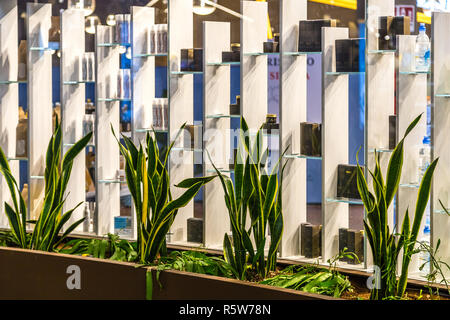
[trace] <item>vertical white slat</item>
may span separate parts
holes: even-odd
[[[402,138],[408,126],[419,114],[423,113],[422,118],[415,128],[404,141],[404,160],[398,196],[397,226],[401,226],[407,209],[409,209],[409,213],[410,221],[413,222],[419,183],[418,178],[419,152],[423,138],[426,134],[427,94],[427,75],[410,73],[414,70],[415,50],[416,36],[401,35],[397,37],[397,52],[398,56],[397,79],[397,90],[396,94],[397,104],[398,127],[399,139]],[[419,255],[414,255],[410,267],[411,272],[418,271]],[[418,239],[423,238],[423,230],[425,222],[425,217],[424,215]]]
[[[227,169],[230,157],[230,118],[207,119],[207,115],[220,114],[229,115],[230,95],[230,66],[223,65],[217,66],[208,65],[208,63],[220,62],[222,58],[222,51],[230,51],[230,22],[203,22],[203,35],[204,53],[203,66],[204,74],[203,83],[204,101],[203,105],[204,141],[205,149],[210,153],[212,161],[217,168]],[[226,207],[222,185],[219,179],[216,179],[205,186],[204,191],[204,243],[206,247],[222,247],[224,235],[230,228],[228,212]],[[204,160],[204,176],[213,175],[210,171],[214,169],[205,153]]]
[[[181,49],[193,48],[193,2],[182,0],[169,0],[168,4],[169,12],[168,18],[169,24],[169,133],[170,141],[174,140],[180,128],[184,123],[193,124],[193,74],[188,74],[181,75],[171,73],[180,71],[180,55]],[[193,165],[194,161],[193,152],[176,149],[171,152],[170,157],[170,168],[169,172],[172,188],[171,190],[173,198],[178,198],[185,190],[172,186],[185,179],[193,177]],[[194,204],[192,200],[186,207],[180,208],[172,226],[171,231],[172,235],[171,242],[183,242],[187,241],[187,219],[193,216],[194,210]],[[174,145],[181,148],[183,138],[181,135]]]
[[[0,99],[0,146],[8,159],[14,159],[16,156],[16,130],[18,123],[18,83],[7,84],[11,81],[13,82],[17,81],[18,67],[18,49],[17,45],[18,37],[18,19],[17,0],[0,1]],[[4,178],[0,174],[0,202],[2,206],[1,212],[4,206],[3,203],[11,200],[10,192]],[[17,181],[19,181],[19,162],[14,160],[10,160],[9,165]],[[5,214],[0,214],[0,227],[4,227],[8,225],[8,221]]]
[[[348,95],[349,79],[349,75],[345,74],[337,75],[327,75],[327,72],[335,72],[336,68],[335,63],[335,40],[348,38],[348,28],[337,28],[323,27],[322,32],[322,133],[322,243],[322,262],[326,262],[330,258],[337,254],[339,250],[338,240],[339,238],[339,228],[347,228],[349,219],[349,203],[332,202],[326,200],[336,198],[338,170],[338,164],[348,164],[348,112],[349,100]]]
[[[136,143],[145,142],[146,132],[141,129],[151,129],[153,122],[152,102],[155,97],[155,56],[146,56],[147,52],[147,33],[155,22],[155,8],[132,6],[132,52],[133,56],[132,63],[133,94],[132,113],[132,127],[133,141]]]
[[[85,27],[84,14],[83,10],[77,9],[69,9],[62,12],[61,17],[61,123],[63,146],[62,151],[63,155],[78,141],[83,137],[83,121],[85,113],[85,84],[79,82],[82,77],[82,71],[81,66],[83,55],[85,51]],[[65,196],[67,197],[66,201],[63,207],[63,213],[71,210],[81,202],[85,202],[86,195],[85,184],[86,157],[84,149],[74,160],[70,179],[68,183]],[[69,225],[82,218],[84,207],[80,206],[73,213],[67,225]],[[83,227],[81,224],[77,229],[81,232]]]
[[[368,168],[372,170],[375,166],[375,158],[374,149],[387,151],[389,143],[389,115],[394,115],[395,91],[395,56],[394,52],[377,52],[378,42],[377,36],[380,16],[395,16],[395,0],[367,0],[366,5],[366,72],[365,87],[366,91],[365,112],[365,160],[367,181],[372,190],[372,183],[367,170]],[[388,163],[391,153],[389,152],[381,152],[380,157],[380,164],[382,172],[386,173]],[[369,245],[365,239],[366,252],[365,263],[366,268],[371,265],[372,257]],[[391,230],[395,227],[393,206],[392,203],[388,213],[388,224]]]
[[[117,175],[119,168],[119,148],[115,139],[111,131],[111,125],[117,135],[119,135],[120,114],[119,105],[120,101],[101,101],[101,99],[117,98],[117,80],[120,66],[119,61],[120,51],[119,46],[101,46],[104,44],[113,42],[113,28],[108,26],[102,26],[98,25],[96,33],[96,125],[95,141],[96,149],[96,175],[95,179],[96,185],[96,210],[98,225],[97,233],[101,235],[114,232],[114,216],[120,215],[120,184],[116,183]]]
[[[299,28],[299,21],[307,18],[307,0],[282,0],[280,14],[280,50],[281,54],[280,73],[280,151],[282,152],[287,148],[287,154],[300,153],[300,122],[307,122],[307,55],[290,56],[284,55],[284,52],[296,52],[298,48]],[[307,203],[306,196],[306,173],[307,159],[288,159],[284,158],[283,163],[287,162],[284,172],[282,190],[282,198],[284,225],[283,236],[281,244],[281,257],[300,255],[299,245],[299,227],[302,222],[306,222]]]
[[[446,208],[450,208],[450,141],[448,138],[448,133],[450,126],[450,80],[450,43],[448,40],[448,35],[450,28],[450,13],[434,12],[432,18],[432,114],[432,147],[433,159],[440,158],[434,175],[431,206],[431,243],[435,248],[439,239],[441,242],[437,257],[450,264],[450,243],[449,239],[450,221],[450,217],[443,213],[439,200],[441,201]],[[446,277],[450,276],[450,270],[446,269]]]
[[[267,55],[250,55],[263,52],[263,44],[267,39],[267,28],[268,6],[266,2],[241,1],[241,10],[242,14],[245,18],[241,20],[241,114],[245,119],[251,132],[256,131],[265,121],[267,113],[268,97],[267,93],[268,87],[267,80],[268,76]]]
[[[27,34],[28,56],[27,62],[28,74],[28,109],[29,113],[28,118],[28,178],[29,183],[28,202],[29,214],[31,219],[36,219],[40,212],[43,204],[45,189],[44,173],[45,167],[45,158],[48,144],[52,135],[52,59],[51,52],[48,48],[49,36],[49,30],[51,26],[51,4],[27,3]]]

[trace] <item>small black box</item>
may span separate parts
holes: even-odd
[[[357,165],[338,165],[338,170],[337,193],[337,197],[340,198],[361,199],[357,186]]]
[[[389,148],[390,150],[394,150],[396,146],[397,140],[396,136],[397,132],[396,133],[397,123],[397,116],[395,115],[390,115],[389,118]]]
[[[190,242],[199,243],[203,243],[203,219],[197,218],[191,218],[187,219],[187,241]]]
[[[347,228],[339,228],[339,243],[338,241],[339,252],[343,251],[345,247],[346,248],[348,249],[347,240],[348,235],[347,234]],[[347,261],[346,257],[339,260],[342,261]]]
[[[378,42],[378,50],[396,50],[396,35],[410,35],[410,25],[411,21],[409,16],[380,16],[379,19],[379,27],[378,31],[379,35]]]
[[[362,231],[358,231],[349,229],[347,231],[347,244],[348,252],[353,252],[358,258],[360,263],[364,261],[364,242],[363,235]],[[358,260],[356,259],[349,259],[349,258],[345,260],[350,264],[358,264]]]
[[[336,57],[336,72],[359,72],[364,71],[362,63],[364,62],[360,60],[361,55],[360,50],[364,45],[364,39],[359,38],[355,39],[340,39],[335,41]]]
[[[298,52],[322,52],[322,27],[336,27],[336,20],[332,20],[303,20],[299,21],[299,33]]]
[[[273,41],[263,42],[263,52],[266,53],[272,53],[276,52],[276,50],[278,43],[272,42]]]
[[[300,135],[301,147],[300,154],[308,156],[321,157],[321,124],[317,123],[303,122],[300,125]]]
[[[230,115],[240,115],[240,96],[236,96],[236,103],[234,104],[230,104]]]
[[[195,48],[191,49],[181,49],[181,62],[180,71],[192,71],[197,72],[202,71],[203,67],[203,49],[199,48]]]
[[[240,60],[240,53],[239,51],[237,52],[222,52],[222,62],[239,62]]]
[[[322,225],[313,225],[306,223],[303,224],[301,224],[301,254],[307,258],[315,258],[321,256],[321,235]]]

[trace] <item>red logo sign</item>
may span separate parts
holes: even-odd
[[[414,5],[396,5],[395,8],[395,15],[398,16],[409,16],[411,21],[411,25],[410,32],[413,33],[414,33],[415,29],[415,12],[416,10]]]

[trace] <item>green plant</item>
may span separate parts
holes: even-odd
[[[290,266],[282,271],[277,275],[271,278],[262,281],[259,283],[273,286],[292,289],[306,292],[326,295],[336,297],[340,297],[345,291],[351,291],[351,284],[347,277],[344,276],[337,272],[334,272],[329,269],[321,268],[313,266],[304,267],[302,266]]]
[[[109,234],[104,239],[73,239],[65,243],[57,252],[62,253],[69,254],[90,256],[95,258],[108,259],[112,260],[132,262],[137,260],[136,243],[124,239],[120,239],[119,235]]]
[[[371,299],[379,300],[390,296],[403,297],[406,289],[408,270],[412,255],[416,252],[414,248],[423,215],[429,198],[432,178],[438,159],[432,162],[426,171],[420,185],[417,198],[413,223],[410,227],[409,210],[406,211],[399,236],[389,230],[388,221],[388,211],[399,186],[403,163],[404,141],[407,136],[419,121],[422,115],[420,115],[411,123],[390,157],[385,183],[379,162],[379,153],[375,157],[376,163],[374,172],[369,171],[373,184],[374,194],[370,190],[362,169],[358,162],[357,179],[358,189],[367,214],[364,223],[365,232],[372,251],[374,265],[378,267],[380,272],[376,285],[371,292]],[[397,282],[396,274],[398,259],[403,250],[401,275]]]
[[[48,146],[46,155],[45,182],[45,193],[43,206],[37,221],[27,221],[28,215],[28,211],[18,185],[12,173],[5,155],[0,147],[0,171],[3,175],[10,191],[12,202],[12,208],[9,203],[5,203],[5,212],[7,216],[11,230],[14,245],[23,248],[45,251],[52,251],[79,225],[85,220],[83,218],[70,225],[60,237],[58,236],[63,227],[70,219],[74,211],[81,203],[74,208],[61,215],[63,205],[66,199],[65,192],[71,174],[74,158],[86,147],[92,136],[92,132],[84,137],[68,150],[61,162],[62,137],[61,128],[57,118],[55,129]],[[26,228],[28,222],[35,225],[32,234],[27,234]]]
[[[159,276],[160,271],[173,269],[177,270],[225,277],[231,277],[232,275],[231,269],[229,264],[221,258],[209,256],[199,251],[172,251],[170,254],[160,259],[157,269]]]
[[[235,185],[229,177],[223,175],[216,166],[212,164],[219,177],[223,188],[225,200],[230,220],[232,235],[232,243],[226,233],[223,242],[225,260],[231,265],[235,277],[239,279],[247,279],[248,262],[262,278],[266,277],[269,271],[275,270],[277,258],[277,253],[283,230],[283,221],[278,171],[279,161],[275,166],[269,176],[261,162],[267,155],[267,150],[263,152],[262,147],[262,126],[258,131],[253,146],[250,141],[248,126],[244,118],[241,118],[240,140],[236,158],[234,171]],[[266,240],[266,232],[269,227],[271,236],[267,261],[264,256]],[[247,230],[247,213],[250,218],[250,226]],[[242,150],[245,150],[246,158],[244,163]],[[251,235],[253,238],[256,248],[252,246]],[[209,158],[212,163],[211,158],[208,153]]]
[[[155,139],[147,132],[146,143],[144,149],[140,143],[139,148],[127,137],[123,136],[125,146],[118,140],[111,125],[112,132],[117,141],[121,152],[125,159],[125,166],[126,180],[135,206],[137,226],[137,250],[140,263],[145,264],[153,263],[159,254],[166,255],[166,236],[180,208],[186,206],[194,197],[203,185],[211,181],[216,176],[186,179],[179,183],[176,187],[188,189],[179,197],[173,200],[170,188],[170,180],[167,165],[168,157],[175,142],[171,142],[162,162],[160,158],[159,148]],[[184,124],[173,141],[176,141],[184,128]]]

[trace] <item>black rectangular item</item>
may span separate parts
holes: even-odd
[[[332,19],[332,20],[329,19],[325,20],[322,19],[318,20],[299,20],[299,33],[298,52],[322,52],[322,27],[336,27],[336,20]]]
[[[300,135],[301,147],[300,151],[301,155],[317,157],[321,157],[321,124],[317,123],[305,122],[300,123]]]
[[[357,165],[338,165],[338,175],[337,188],[337,192],[336,197],[340,198],[361,199],[357,186]]]

